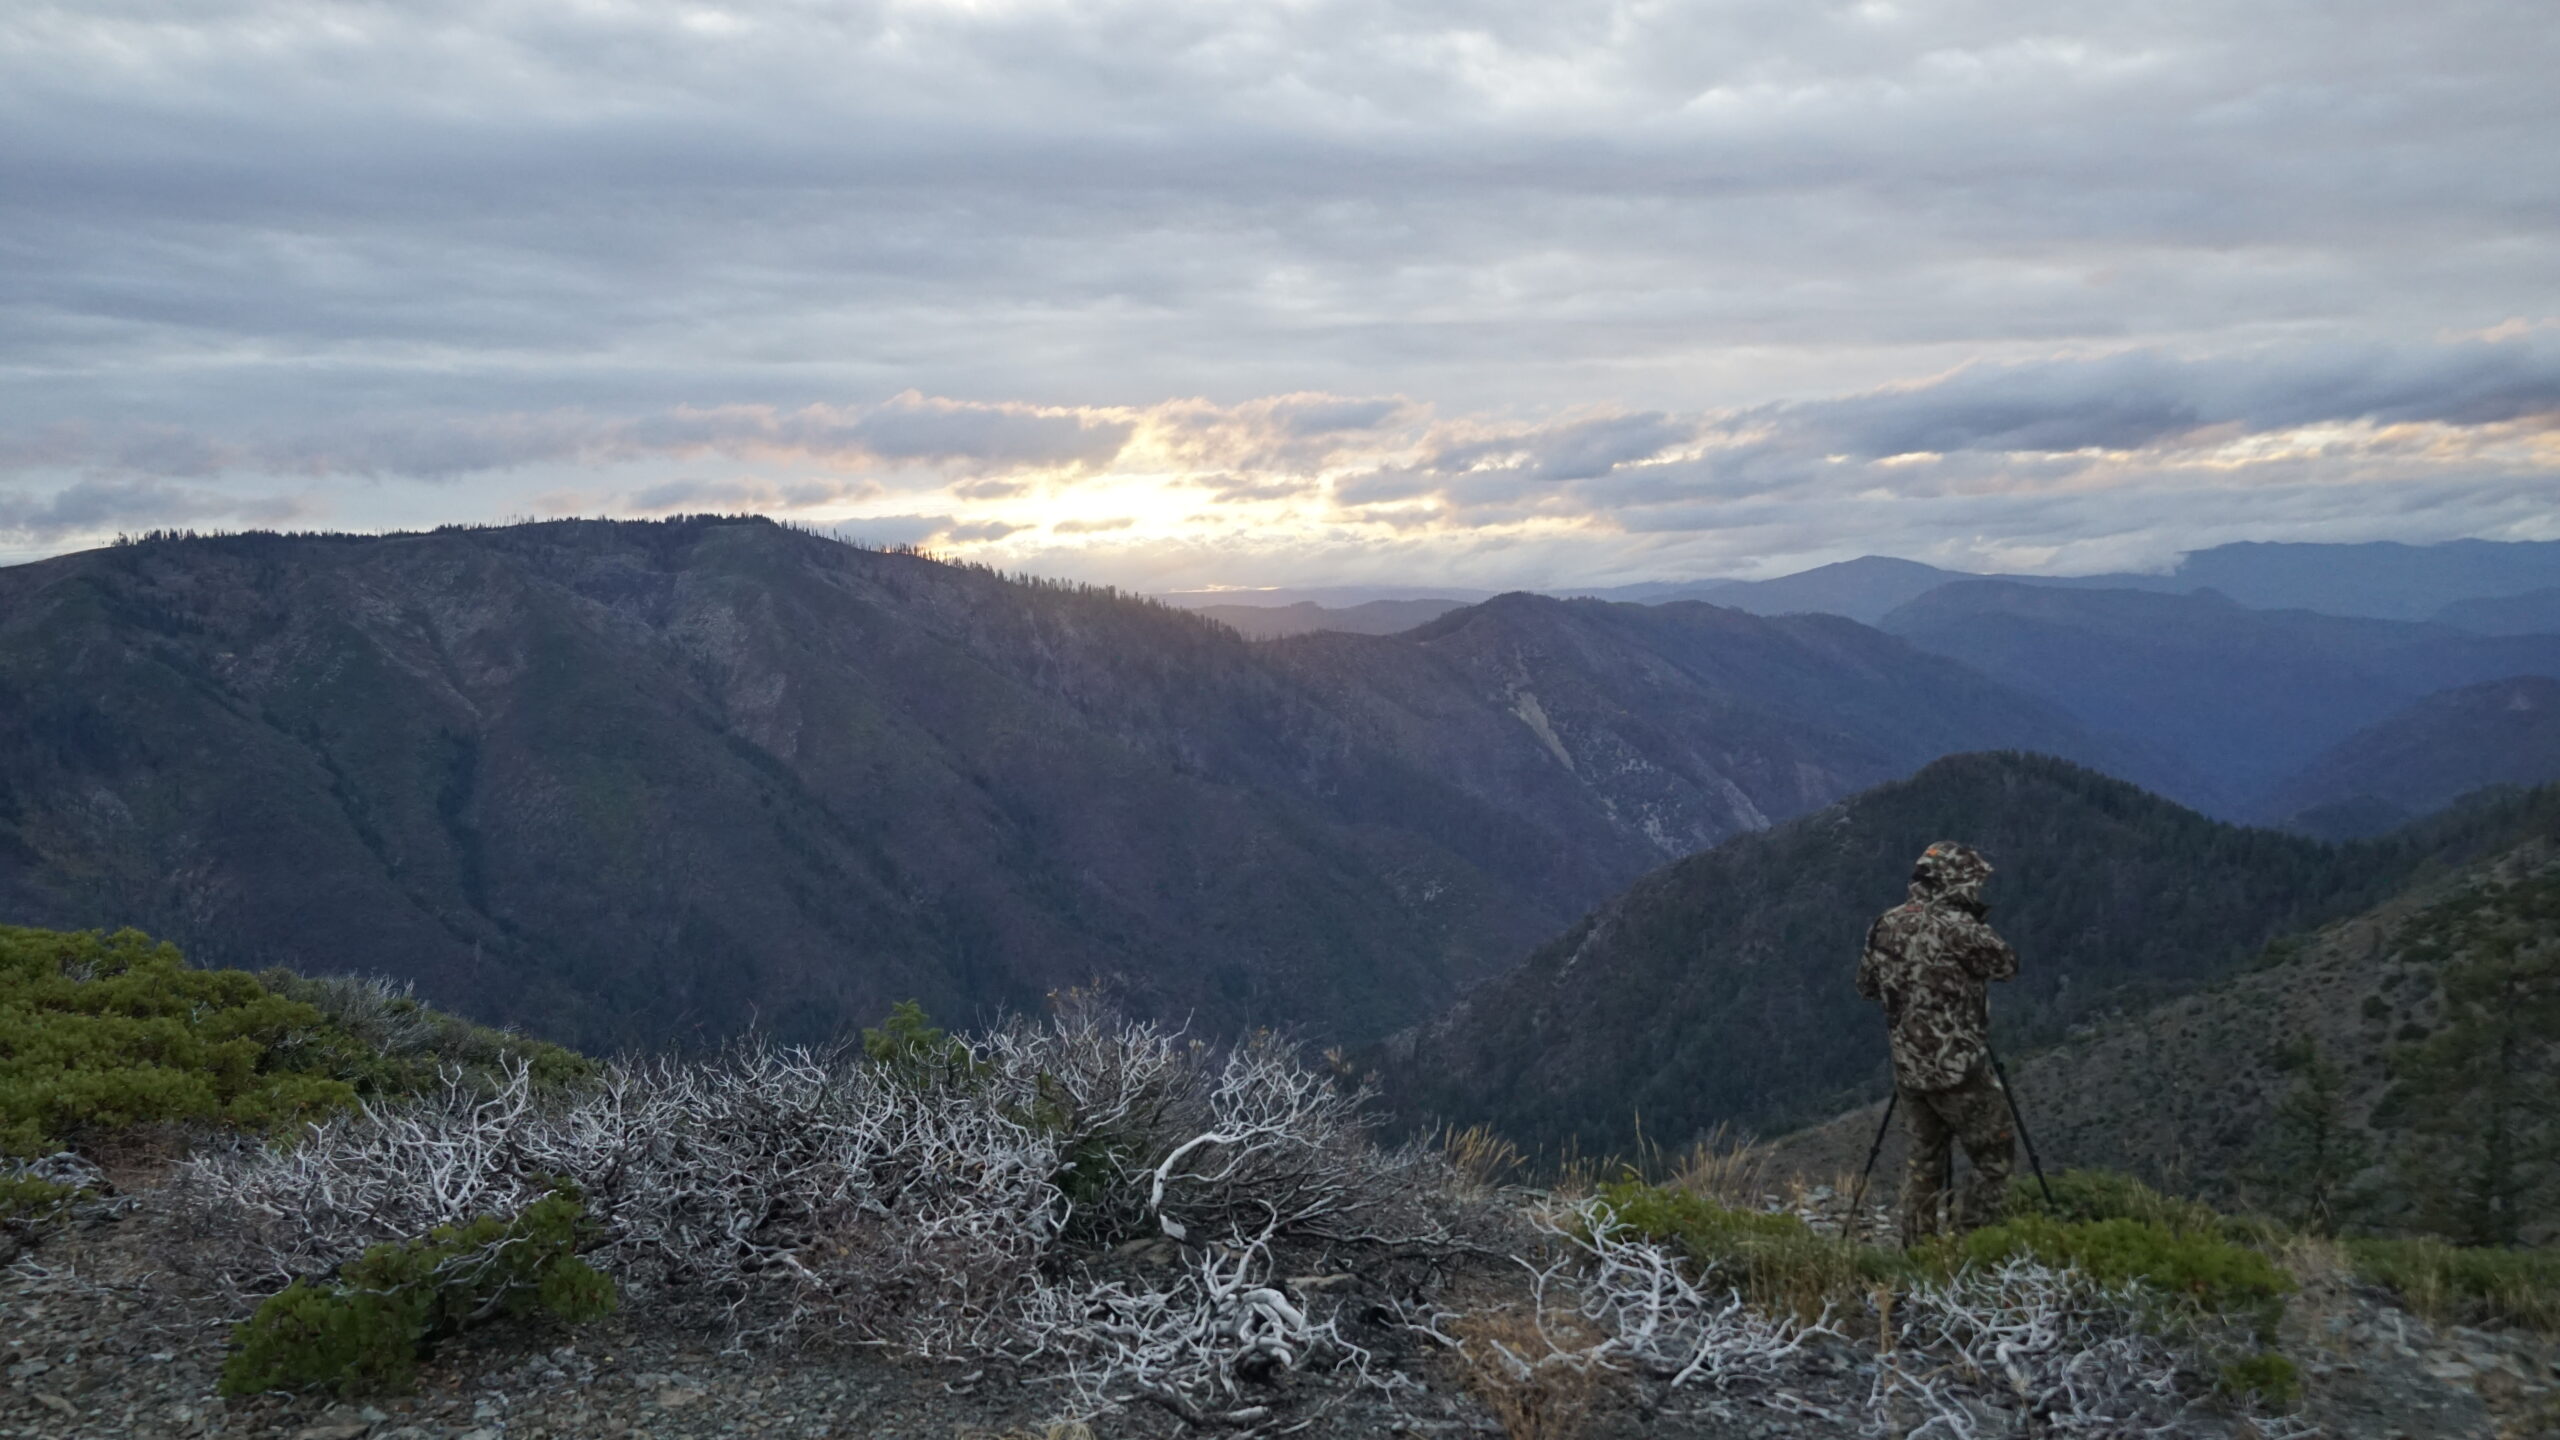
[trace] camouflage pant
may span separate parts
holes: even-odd
[[[1900,1090],[1900,1102],[1907,1115],[1912,1138],[1901,1195],[1900,1229],[1906,1247],[1944,1229],[1943,1200],[1952,1168],[1954,1143],[1962,1143],[1973,1172],[1957,1198],[1956,1226],[1958,1233],[1996,1222],[2003,1214],[2014,1155],[2014,1134],[2007,1100],[1985,1064],[1979,1063],[1957,1085],[1939,1091]]]

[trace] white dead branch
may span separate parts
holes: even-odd
[[[1314,1314],[1319,1299],[1290,1292],[1272,1273],[1271,1230],[1194,1254],[1184,1269],[1162,1280],[1109,1278],[1081,1272],[1065,1281],[1039,1280],[1026,1291],[1015,1313],[1008,1350],[1029,1372],[1049,1374],[1069,1388],[1069,1409],[1084,1418],[1142,1400],[1160,1405],[1195,1423],[1251,1424],[1269,1416],[1267,1403],[1287,1372],[1313,1369],[1395,1389],[1412,1383],[1390,1371],[1373,1371],[1369,1352],[1345,1338],[1335,1317]]]
[[[1691,1280],[1675,1251],[1631,1236],[1604,1203],[1586,1199],[1560,1215],[1541,1214],[1532,1219],[1559,1258],[1532,1274],[1539,1318],[1567,1308],[1597,1328],[1605,1337],[1586,1352],[1592,1360],[1609,1364],[1621,1359],[1678,1387],[1701,1385],[1721,1390],[1741,1382],[1779,1379],[1816,1336],[1837,1336],[1826,1316],[1810,1324],[1750,1307],[1734,1290]]]
[[[2150,1436],[2173,1426],[2190,1404],[2182,1390],[2180,1358],[2141,1324],[2146,1298],[2136,1287],[2106,1288],[2080,1273],[2014,1257],[1994,1267],[1967,1269],[1943,1284],[1916,1284],[1892,1309],[1894,1344],[1881,1358],[1868,1405],[1867,1434],[1960,1440],[2005,1432],[2022,1421],[2036,1433],[2098,1437]]]

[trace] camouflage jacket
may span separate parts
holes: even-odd
[[[1958,1085],[1987,1054],[1987,983],[2012,978],[2018,969],[2016,953],[1969,907],[1914,885],[1910,901],[1885,913],[1870,927],[1856,977],[1859,993],[1886,1007],[1895,1077],[1904,1088],[1921,1091],[1939,1091]]]

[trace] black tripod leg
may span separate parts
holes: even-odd
[[[1887,1135],[1899,1101],[1899,1086],[1889,1099],[1852,1196],[1849,1213],[1844,1228],[1844,1233],[1854,1240],[1863,1226],[1863,1196]]]
[[[2011,1112],[2022,1143],[2048,1208],[2054,1208],[2055,1201],[2021,1110],[1996,1053],[1990,1051],[1986,1044],[1986,1052]]]

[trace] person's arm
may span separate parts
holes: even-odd
[[[1859,994],[1871,1002],[1881,1001],[1881,989],[1876,970],[1875,936],[1881,920],[1871,925],[1863,943],[1854,983]]]
[[[2015,977],[2019,965],[2015,950],[1986,923],[1976,920],[1967,925],[1969,943],[1965,948],[1967,966],[1977,976],[1987,981],[2006,981]]]

